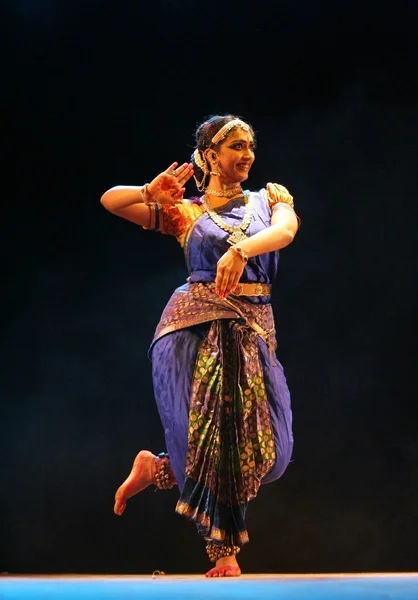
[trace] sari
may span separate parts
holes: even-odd
[[[175,511],[194,521],[200,534],[208,541],[224,545],[243,546],[249,539],[245,523],[245,514],[249,501],[255,498],[261,485],[279,479],[290,462],[293,447],[292,418],[290,396],[282,366],[276,358],[276,334],[270,298],[270,289],[276,275],[279,252],[266,253],[249,259],[239,283],[253,284],[254,296],[232,295],[222,301],[215,293],[214,286],[217,262],[229,247],[226,239],[228,235],[213,222],[198,202],[184,201],[178,205],[152,208],[151,228],[175,235],[183,247],[189,274],[187,283],[176,289],[163,312],[150,348],[155,398],[163,426],[171,467],[181,492]],[[250,194],[254,215],[246,234],[250,236],[270,225],[272,212],[276,208],[267,201],[265,190]],[[242,221],[245,209],[243,196],[230,201],[216,210],[225,222],[236,226]]]

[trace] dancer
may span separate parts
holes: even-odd
[[[276,339],[270,296],[278,265],[279,251],[293,241],[299,225],[290,193],[282,185],[269,183],[261,191],[251,192],[241,189],[255,159],[255,134],[250,125],[234,115],[212,116],[196,130],[196,148],[189,163],[174,163],[149,183],[141,186],[116,186],[103,194],[101,203],[111,212],[150,230],[175,236],[185,254],[189,276],[185,284],[176,289],[163,312],[150,347],[154,392],[165,435],[167,453],[156,455],[146,449],[138,453],[129,476],[116,491],[114,512],[121,515],[129,498],[152,484],[163,490],[178,486],[179,496],[175,511],[195,522],[199,534],[205,539],[207,554],[215,566],[206,573],[207,577],[239,576],[241,572],[237,560],[240,549],[249,539],[245,524],[247,503],[256,497],[260,486],[281,478],[291,458],[293,442],[290,396],[283,370],[275,355]],[[186,182],[193,176],[201,196],[188,200],[183,198]]]

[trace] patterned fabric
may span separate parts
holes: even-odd
[[[175,290],[160,318],[151,347],[155,396],[165,431],[167,446],[181,492],[176,511],[193,520],[204,537],[215,542],[240,546],[249,540],[244,518],[248,502],[255,497],[262,482],[274,480],[282,474],[289,463],[293,445],[290,400],[283,369],[273,353],[277,345],[270,296],[248,297],[231,295],[223,301],[215,294],[214,283],[218,259],[230,248],[227,242],[228,234],[211,221],[199,202],[183,201],[173,206],[151,207],[151,224],[161,232],[174,235],[184,249],[189,276],[186,284]],[[286,204],[293,210],[285,201],[287,190],[276,188],[275,192],[263,190],[251,194],[254,208],[253,217],[247,232],[250,237],[269,226],[276,205]],[[274,283],[280,253],[270,252],[248,259],[240,283]],[[231,226],[241,223],[245,207],[241,197],[230,201],[217,210]],[[193,357],[193,364],[181,368],[181,357]]]
[[[255,333],[239,322],[215,320],[199,350],[194,373],[189,413],[188,449],[186,469],[187,479],[175,511],[194,520],[200,533],[207,539],[231,545],[241,545],[249,540],[244,520],[247,503],[256,496],[263,477],[269,472],[275,463],[276,455],[268,403]]]
[[[205,214],[203,206],[199,198],[185,199],[173,205],[168,204],[164,205],[153,203],[148,204],[150,211],[150,226],[147,228],[164,234],[173,235],[183,248],[186,234],[191,225],[199,218]],[[268,183],[265,189],[260,190],[259,194],[264,198],[271,211],[278,204],[286,204],[293,209],[294,207],[293,198],[285,187],[279,184],[272,183]]]
[[[150,227],[146,228],[165,234],[175,236],[180,245],[183,246],[185,235],[188,229],[198,217],[202,215],[204,211],[200,201],[182,200],[181,202],[171,205],[163,205],[156,203],[149,203],[150,215]]]
[[[289,192],[285,187],[279,184],[271,183],[266,184],[266,193],[269,206],[272,208],[277,204],[286,204],[293,208],[294,208],[293,196]]]
[[[165,307],[154,335],[153,344],[162,336],[176,330],[219,319],[241,319],[268,344],[273,352],[276,347],[274,321],[271,304],[254,304],[236,296],[230,296],[222,301],[215,292],[215,287],[213,283],[187,283],[176,290]]]

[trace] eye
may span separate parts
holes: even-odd
[[[235,144],[231,147],[234,149],[238,150],[242,150],[243,148],[243,144],[239,142]]]

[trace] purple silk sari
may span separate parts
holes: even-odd
[[[249,540],[245,525],[245,513],[248,502],[256,496],[260,485],[276,480],[282,475],[290,461],[293,443],[290,397],[283,370],[274,353],[276,343],[273,316],[269,296],[238,297],[234,295],[223,301],[216,296],[213,285],[217,262],[229,247],[226,241],[228,235],[204,214],[188,229],[184,246],[189,275],[188,283],[176,290],[165,309],[155,334],[150,353],[152,359],[154,392],[163,426],[172,468],[180,490],[176,511],[194,521],[200,534],[208,540],[229,545],[241,545]],[[250,258],[241,279],[242,283],[273,283],[277,268],[278,251]],[[250,194],[254,208],[253,218],[247,233],[253,235],[271,224],[271,210],[262,192]],[[242,197],[229,202],[217,211],[225,222],[236,225],[243,221],[244,201]]]

